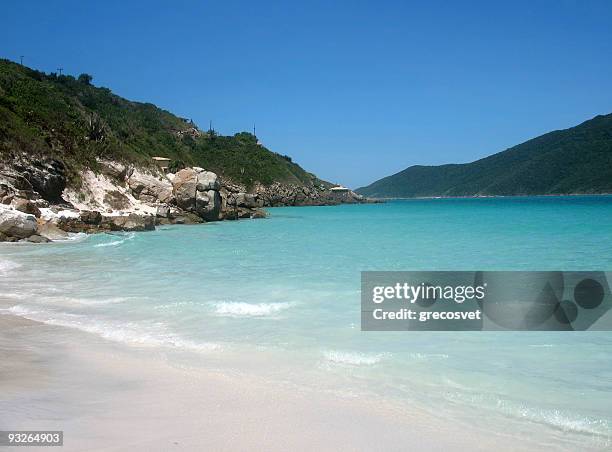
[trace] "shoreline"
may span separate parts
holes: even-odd
[[[573,193],[571,194],[544,194],[522,195],[481,195],[449,196],[426,196],[404,197],[392,197],[370,198],[373,199],[382,201],[403,200],[421,200],[444,199],[486,199],[509,198],[551,198],[574,197],[608,197],[612,196],[612,193]]]
[[[6,369],[0,382],[0,428],[5,429],[41,429],[64,430],[64,450],[148,450],[152,447],[176,450],[196,450],[202,447],[218,450],[244,450],[258,448],[269,450],[368,450],[376,449],[403,450],[410,448],[443,450],[513,450],[511,435],[498,432],[484,432],[458,422],[449,424],[429,413],[414,410],[408,411],[379,400],[349,399],[303,388],[287,387],[249,375],[232,375],[191,366],[176,366],[164,351],[135,348],[111,342],[90,334],[63,327],[49,325],[3,313],[0,317],[0,356]],[[521,444],[521,450],[538,449],[537,445]],[[507,448],[499,449],[500,440]]]

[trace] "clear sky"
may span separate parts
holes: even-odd
[[[109,87],[118,94],[133,100],[149,101],[207,128],[210,118],[221,134],[251,129],[255,120],[259,137],[271,150],[288,155],[318,176],[356,188],[411,165],[472,161],[551,130],[569,127],[598,114],[612,113],[612,2],[591,0],[469,1],[274,1],[31,1],[3,1],[0,34],[0,56],[17,61],[24,54],[24,64],[48,72],[62,66],[68,74],[91,73],[96,85]]]

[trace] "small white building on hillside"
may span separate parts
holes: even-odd
[[[332,187],[330,190],[334,193],[345,193],[350,191],[350,189],[343,186],[335,186],[337,187]]]

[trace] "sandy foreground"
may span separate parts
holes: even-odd
[[[372,400],[342,398],[307,390],[290,389],[251,377],[228,375],[171,364],[160,354],[150,350],[133,348],[110,342],[89,334],[0,314],[0,430],[64,430],[64,447],[60,450],[83,451],[283,450],[515,450],[538,449],[537,445],[515,444],[510,436],[482,431],[475,427],[442,420],[423,412],[410,412]]]

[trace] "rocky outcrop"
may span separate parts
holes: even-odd
[[[178,210],[170,213],[168,217],[162,218],[157,218],[157,223],[162,225],[165,224],[197,224],[205,222],[201,217],[193,213],[180,210],[176,209]]]
[[[66,170],[64,165],[61,161],[54,159],[40,159],[32,160],[28,159],[23,161],[16,162],[13,166],[30,185],[32,190],[38,193],[44,199],[50,202],[63,202],[62,195],[63,191],[66,187]]]
[[[0,240],[5,241],[14,241],[27,238],[35,234],[37,230],[37,222],[34,216],[15,210],[4,207],[0,209]]]
[[[177,206],[180,208],[188,211],[195,210],[195,198],[197,191],[197,174],[195,170],[191,168],[187,168],[179,171],[175,174],[172,180],[173,189]]]
[[[122,163],[114,161],[100,159],[98,161],[100,172],[106,176],[115,180],[120,181],[125,180],[129,171],[129,167]]]
[[[39,221],[39,233],[53,240],[58,240],[62,238],[57,233],[58,229],[66,233],[76,233],[83,232],[90,233],[99,232],[102,219],[102,214],[98,211],[85,210],[81,211],[70,210],[60,211],[54,208],[54,214],[47,216],[46,221]],[[46,234],[47,230],[49,230],[50,234]],[[57,237],[51,237],[53,233]]]
[[[89,225],[100,225],[100,224],[102,220],[102,216],[101,212],[97,211],[89,211],[85,210],[80,212],[79,217],[82,222]]]
[[[264,203],[264,200],[260,198],[257,194],[239,192],[235,197],[235,205],[239,207],[254,208],[263,207]]]
[[[334,205],[344,203],[362,203],[371,201],[349,190],[338,193],[330,189],[333,185],[324,183],[305,185],[297,185],[277,183],[267,186],[257,184],[249,191],[245,186],[228,181],[224,181],[221,191],[224,195],[225,202],[229,210],[240,207],[254,209],[264,207]]]
[[[221,197],[219,191],[215,190],[208,190],[206,191],[198,191],[196,195],[196,208],[195,213],[197,214],[206,221],[216,221],[220,219],[221,207]]]
[[[127,183],[131,190],[133,196],[141,201],[152,203],[159,202],[169,204],[174,201],[173,186],[171,182],[166,178],[162,176],[156,176],[132,169],[131,173],[127,179]]]
[[[155,229],[155,218],[152,216],[144,216],[132,213],[126,216],[113,216],[103,217],[101,224],[103,229],[108,229],[112,231],[150,231]]]
[[[64,240],[68,237],[68,233],[60,228],[55,224],[51,222],[45,222],[38,225],[37,234],[51,241],[60,240]]]
[[[0,171],[0,195],[2,204],[11,204],[11,203],[15,197],[21,197],[25,198],[34,196],[34,192],[30,183],[23,175],[11,168],[4,167]]]
[[[107,206],[111,209],[120,211],[129,209],[131,205],[130,200],[125,194],[120,191],[116,190],[112,190],[105,193],[103,200],[103,204]]]
[[[27,199],[23,198],[15,198],[12,202],[13,207],[17,210],[28,214],[33,215],[38,218],[41,216],[41,212],[39,208],[31,201]]]
[[[147,231],[164,224],[192,224],[211,221],[267,217],[262,207],[316,205],[363,202],[365,199],[349,190],[331,190],[332,185],[315,179],[301,185],[277,183],[267,186],[259,184],[249,187],[219,177],[214,173],[198,167],[182,169],[175,174],[161,174],[157,168],[142,169],[134,168],[118,162],[100,161],[97,170],[84,170],[81,174],[80,185],[66,188],[65,170],[60,161],[48,160],[24,165],[24,161],[0,166],[0,200],[1,214],[0,240],[27,240],[34,243],[65,239],[67,233],[84,232],[88,233],[116,231]]]
[[[131,213],[127,215],[103,215],[99,212],[82,212],[79,218],[71,217],[60,217],[57,222],[57,227],[61,230],[74,233],[79,232],[93,233],[98,232],[121,231],[150,231],[155,229],[156,218],[152,215],[144,215],[135,213]]]
[[[217,191],[220,189],[220,185],[218,177],[215,173],[208,171],[198,167],[193,168],[197,173],[197,187],[198,191],[204,191],[213,190]]]
[[[51,240],[44,236],[35,234],[28,237],[23,240],[24,241],[31,243],[46,243],[51,242]]]
[[[50,202],[59,202],[63,201],[62,194],[67,182],[65,172],[65,168],[62,162],[58,160],[49,160],[41,164],[37,169],[26,176],[36,191],[46,200]]]
[[[221,195],[219,191],[220,185],[216,174],[196,167],[197,168],[185,168],[176,173],[172,179],[173,190],[177,206],[185,211],[194,213],[206,221],[215,221],[220,219],[222,203]]]

